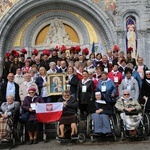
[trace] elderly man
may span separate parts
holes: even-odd
[[[19,92],[19,85],[18,84],[14,82],[14,74],[13,73],[9,73],[7,77],[7,80],[9,81],[7,81],[3,83],[2,83],[0,91],[0,105],[2,102],[6,102],[6,96],[8,96],[10,94],[14,96],[15,97],[15,101],[20,101]]]
[[[60,130],[60,134],[59,138],[64,138],[65,136],[64,132],[64,128],[67,123],[67,125],[70,124],[71,126],[71,135],[72,137],[76,136],[76,121],[77,123],[76,118],[76,114],[75,116],[78,106],[78,101],[74,98],[71,96],[71,92],[69,91],[64,91],[62,95],[62,98],[59,99],[58,102],[63,102],[63,113],[60,119],[59,126]]]
[[[28,94],[28,88],[31,87],[31,86],[36,88],[36,93],[39,94],[38,88],[36,84],[31,80],[31,74],[30,73],[26,73],[25,75],[24,73],[24,80],[25,80],[20,86],[19,93],[21,101],[22,103],[24,100],[24,99]]]

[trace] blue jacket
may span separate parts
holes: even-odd
[[[116,101],[115,97],[111,97],[111,93],[112,94],[115,96],[116,91],[116,87],[113,81],[108,78],[106,81],[104,81],[100,80],[98,83],[98,85],[96,91],[100,91],[102,95],[102,99],[105,99],[107,103],[108,102],[115,102]],[[104,83],[106,87],[106,91],[104,92],[102,92],[102,85],[104,85]]]

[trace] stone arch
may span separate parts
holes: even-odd
[[[68,13],[64,12],[63,15],[59,15],[61,14],[57,12],[53,13],[48,13],[41,16],[33,22],[32,22],[30,26],[26,31],[25,35],[25,39],[26,39],[28,40],[24,40],[24,45],[31,45],[32,47],[33,43],[34,45],[35,39],[39,31],[45,26],[49,24],[50,24],[50,20],[56,17],[62,20],[63,20],[63,22],[71,26],[77,33],[81,42],[81,44],[83,44],[87,42],[89,43],[89,36],[86,29],[85,25],[76,17]],[[33,39],[31,36],[29,35],[33,35]],[[87,41],[84,40],[87,39]]]
[[[60,0],[53,0],[37,1],[33,0],[27,1],[21,0],[12,8],[10,10],[3,18],[1,21],[1,27],[0,32],[1,36],[0,49],[3,51],[0,51],[0,59],[3,56],[5,51],[12,48],[12,44],[15,36],[17,33],[18,29],[20,29],[24,23],[34,15],[38,13],[44,13],[45,11],[54,10],[64,10],[71,11],[75,13],[79,14],[88,20],[94,27],[97,32],[98,36],[99,34],[104,44],[104,50],[107,50],[108,48],[112,48],[113,44],[116,43],[117,38],[115,26],[104,11],[103,9],[102,9],[91,0],[92,1],[86,1],[80,0],[76,1]]]

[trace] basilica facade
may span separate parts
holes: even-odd
[[[30,56],[33,49],[37,48],[36,49],[40,52],[45,49],[49,49],[64,45],[69,49],[72,46],[77,45],[83,48],[88,47],[89,51],[92,47],[92,44],[95,43],[95,52],[101,46],[101,53],[106,54],[107,50],[112,50],[114,45],[116,44],[120,47],[120,51],[124,51],[126,54],[126,50],[130,47],[134,48],[133,49],[133,53],[134,57],[140,56],[144,58],[144,62],[150,67],[150,24],[150,0],[6,0],[0,2],[0,62],[2,62],[6,52],[14,49],[20,52],[24,48],[28,51],[27,56]]]

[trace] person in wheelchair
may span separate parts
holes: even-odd
[[[120,116],[123,122],[124,127],[126,130],[128,135],[134,136],[137,135],[137,130],[136,130],[139,126],[141,119],[142,121],[142,116],[140,112],[141,106],[138,102],[137,100],[133,99],[130,95],[130,91],[126,89],[122,91],[123,97],[122,97],[119,99],[117,101],[115,105],[115,106],[120,113]]]
[[[89,113],[91,113],[92,120],[94,121],[94,131],[93,131],[95,135],[111,135],[111,128],[109,118],[109,116],[111,116],[113,111],[112,110],[112,106],[104,100],[101,99],[101,92],[95,92],[96,101],[95,99],[95,101],[91,101],[90,105],[89,106]]]
[[[11,95],[7,95],[6,99],[7,101],[2,103],[1,107],[0,108],[0,141],[3,140],[10,140],[11,127],[13,126],[13,123],[17,123],[18,118],[19,120],[19,115],[20,103],[16,101],[14,101],[14,96],[10,94]]]
[[[71,96],[71,92],[67,90],[62,93],[62,98],[60,98],[59,97],[58,102],[63,102],[63,112],[61,117],[59,121],[59,125],[60,133],[59,138],[65,138],[65,134],[64,131],[65,129],[65,125],[70,125],[71,127],[71,135],[69,136],[73,137],[77,137],[77,117],[76,115],[78,106],[78,102],[75,98]]]

